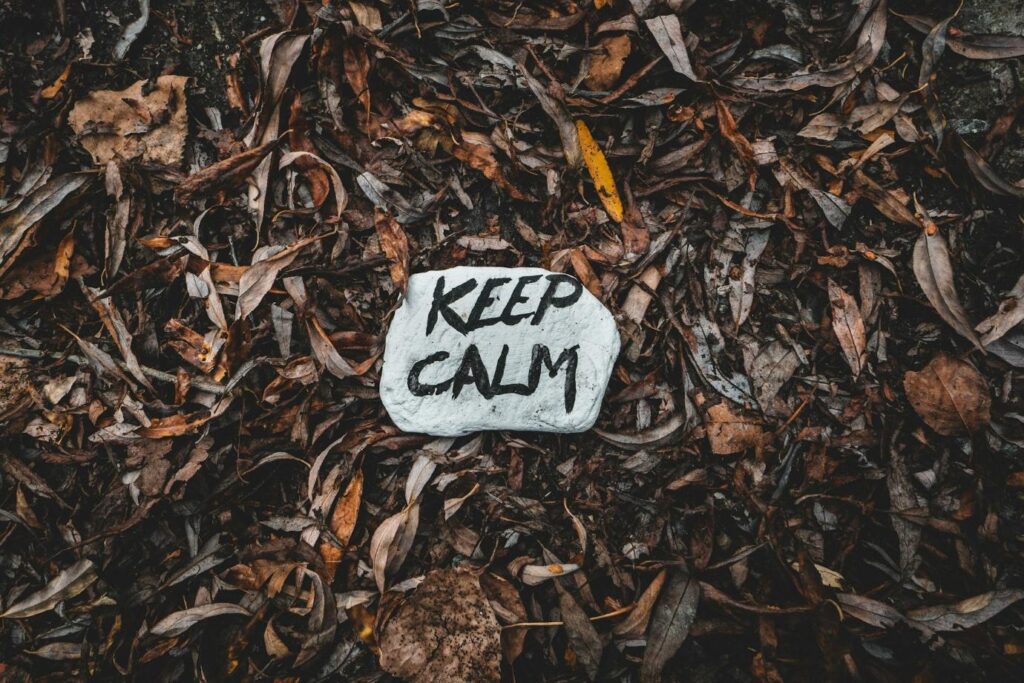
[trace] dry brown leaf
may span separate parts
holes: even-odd
[[[970,363],[944,354],[937,354],[921,372],[907,371],[903,380],[908,399],[916,411],[928,425],[938,433],[948,436],[975,432],[987,425],[990,420],[991,397],[989,387],[983,376]]]
[[[665,665],[675,654],[683,644],[695,619],[701,595],[700,584],[683,568],[676,568],[658,597],[652,616],[642,663],[640,679],[642,683],[660,683]]]
[[[127,160],[139,158],[146,162],[175,167],[181,165],[188,128],[185,87],[189,77],[165,75],[157,78],[154,83],[141,79],[122,91],[98,90],[79,100],[68,115],[68,123],[79,137],[81,144],[92,156],[95,163],[104,164],[113,160]]]
[[[484,572],[479,575],[480,585],[488,599],[499,621],[505,625],[523,622],[527,620],[528,614],[517,589],[511,582],[490,572]],[[507,662],[513,663],[523,651],[528,630],[524,628],[503,628],[501,634],[502,652]]]
[[[705,417],[705,427],[708,439],[712,452],[717,455],[726,455],[738,453],[748,449],[759,447],[764,437],[764,432],[760,421],[752,417],[735,413],[725,400],[708,408]]]
[[[398,290],[404,294],[408,286],[409,274],[409,261],[410,257],[408,239],[406,233],[396,219],[388,212],[379,208],[375,208],[375,225],[382,250],[389,259],[389,271],[391,278]]]
[[[481,133],[467,131],[462,133],[462,141],[452,149],[453,156],[469,165],[497,184],[514,198],[530,202],[532,199],[509,181],[506,177],[501,165],[495,155],[496,149],[494,144],[489,137]]]
[[[577,664],[582,670],[587,679],[592,681],[597,679],[604,647],[603,640],[587,615],[569,591],[556,581],[554,585],[558,593],[560,610],[564,627]]]
[[[953,268],[946,240],[935,224],[928,221],[915,244],[912,261],[916,278],[927,298],[940,316],[956,331],[973,344],[980,350],[984,350],[963,307],[955,286]]]
[[[341,545],[340,549],[327,540],[321,541],[320,550],[326,566],[329,580],[333,578],[337,565],[341,559],[354,531],[362,501],[364,477],[362,469],[357,469],[345,490],[335,505],[329,524],[331,530]]]
[[[473,572],[463,569],[447,569],[430,572],[416,590],[391,613],[384,623],[376,625],[381,667],[388,672],[412,683],[433,683],[438,680],[453,683],[496,683],[501,680],[500,665],[501,657],[500,626],[477,577]]]
[[[239,294],[236,306],[236,320],[242,319],[255,311],[265,295],[272,287],[279,273],[294,261],[300,250],[321,238],[311,237],[299,240],[287,246],[262,247],[254,252],[252,265],[242,273],[238,284]]]
[[[655,577],[641,595],[627,617],[617,624],[612,631],[616,637],[627,639],[634,639],[642,637],[646,631],[651,617],[653,608],[669,573],[666,569],[662,569]]]
[[[832,326],[838,340],[855,379],[860,375],[865,363],[867,342],[865,325],[857,303],[853,296],[847,293],[833,281],[829,279],[828,286],[828,292],[832,310]]]
[[[240,185],[260,164],[269,153],[278,146],[279,141],[275,140],[254,148],[238,153],[195,172],[180,182],[174,191],[177,201],[184,202],[225,189]]]
[[[587,77],[584,81],[588,88],[599,91],[610,90],[620,78],[625,61],[628,57],[632,48],[631,40],[628,34],[605,36],[600,39],[591,55]]]

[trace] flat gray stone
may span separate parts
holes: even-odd
[[[574,277],[537,268],[460,267],[411,275],[405,301],[396,313],[387,335],[380,386],[380,398],[395,424],[404,431],[442,436],[457,436],[484,430],[518,430],[568,433],[584,431],[594,426],[620,345],[618,330],[611,313]]]

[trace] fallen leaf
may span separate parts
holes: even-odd
[[[662,569],[655,577],[641,595],[627,617],[613,627],[613,633],[618,637],[626,639],[634,639],[642,637],[647,630],[653,610],[668,575],[668,569]]]
[[[944,354],[937,354],[922,371],[907,371],[903,380],[908,399],[916,411],[927,424],[938,433],[947,436],[976,432],[990,422],[991,397],[989,387],[983,376],[970,363]]]
[[[375,225],[382,250],[389,259],[389,271],[393,282],[398,290],[404,294],[408,286],[409,274],[409,247],[407,235],[396,219],[388,211],[379,208],[375,210]]]
[[[457,683],[500,682],[501,641],[499,624],[476,575],[467,569],[446,569],[429,572],[412,594],[397,607],[383,623],[378,623],[376,629],[380,652],[380,665],[386,672],[414,683],[431,683],[438,681]]]
[[[592,681],[597,678],[600,666],[604,645],[600,636],[588,617],[575,599],[559,582],[555,582],[555,586],[558,592],[562,620],[568,639],[576,658],[576,662],[582,669],[587,679]]]
[[[751,448],[756,448],[761,444],[764,437],[764,432],[760,420],[740,414],[736,414],[726,401],[722,401],[708,408],[705,417],[705,427],[708,439],[712,452],[717,455],[728,455],[738,453]]]
[[[60,572],[42,589],[33,593],[9,606],[0,616],[7,619],[26,618],[51,610],[61,602],[75,597],[83,592],[98,578],[92,560],[82,559]]]
[[[986,346],[998,340],[1024,320],[1024,276],[1023,274],[1000,305],[997,312],[977,325],[975,330],[983,335],[981,339],[982,344]]]
[[[139,158],[146,162],[175,167],[181,164],[188,130],[185,87],[189,77],[165,75],[157,77],[151,90],[149,81],[141,80],[121,91],[105,90],[94,91],[77,102],[68,115],[68,123],[77,135],[82,145],[92,156],[95,163],[103,165],[112,160],[127,160]]]
[[[219,616],[230,615],[237,615],[250,616],[250,612],[242,607],[234,603],[209,603],[203,605],[185,609],[173,613],[156,622],[149,630],[153,635],[171,638],[181,635],[193,626],[203,620]]]
[[[866,349],[867,343],[865,325],[858,306],[856,300],[830,279],[827,286],[832,309],[832,326],[848,364],[852,370],[854,379],[858,377],[862,370],[866,359]]]
[[[923,626],[932,631],[945,632],[954,632],[978,626],[1024,598],[1024,590],[1016,589],[1002,589],[971,597],[951,605],[944,605],[907,610],[906,617],[913,625]]]
[[[671,576],[661,592],[653,610],[641,667],[640,680],[644,683],[660,683],[665,664],[674,656],[688,636],[690,628],[695,620],[701,595],[699,583],[684,568],[678,567],[672,571]]]
[[[668,14],[648,19],[644,22],[674,71],[683,75],[695,82],[702,81],[696,74],[691,63],[679,19],[675,14]]]
[[[604,154],[592,136],[590,131],[585,122],[577,119],[576,126],[582,155],[588,171],[593,181],[599,197],[610,217],[617,222],[622,222],[624,214],[622,201],[616,187],[615,180]]]
[[[983,351],[980,341],[975,333],[961,302],[955,286],[953,268],[947,243],[944,237],[935,225],[929,221],[915,243],[912,260],[914,274],[925,295],[936,311],[951,327],[978,348]]]
[[[626,60],[630,54],[632,47],[630,36],[626,33],[621,35],[605,36],[600,39],[591,54],[587,77],[584,81],[587,86],[593,90],[603,91],[611,89],[619,79]]]

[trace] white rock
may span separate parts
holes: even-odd
[[[405,301],[396,313],[387,336],[380,387],[381,400],[396,425],[404,431],[454,437],[481,430],[519,430],[569,433],[588,430],[595,423],[620,345],[618,330],[610,312],[574,277],[537,268],[460,267],[411,275]]]

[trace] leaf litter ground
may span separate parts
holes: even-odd
[[[0,539],[0,675],[6,680],[149,678],[156,680],[631,680],[1011,680],[1024,671],[1024,423],[1020,391],[1024,353],[1020,83],[1024,28],[1000,2],[850,1],[508,3],[246,2],[0,3]],[[624,345],[597,428],[579,436],[501,433],[442,440],[397,432],[376,395],[384,335],[411,272],[460,264],[545,267],[574,274],[615,313]],[[982,108],[963,93],[993,93]]]

